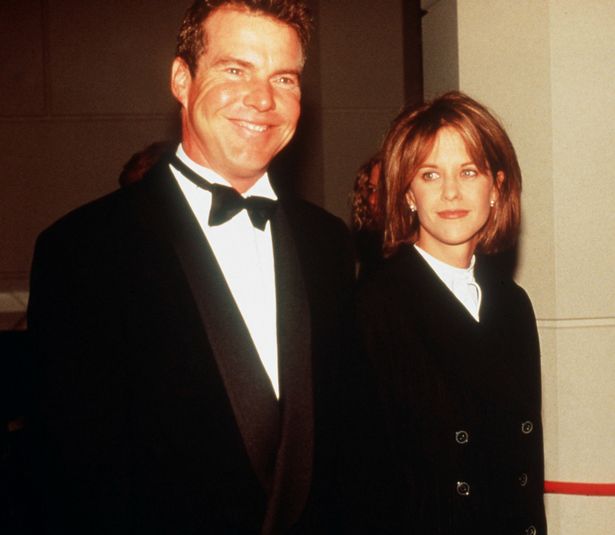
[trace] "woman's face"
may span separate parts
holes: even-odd
[[[413,177],[408,194],[408,201],[416,207],[419,223],[419,231],[417,245],[433,256],[447,263],[465,268],[469,263],[478,241],[478,234],[488,220],[491,208],[490,202],[497,202],[497,190],[491,173],[482,173],[467,151],[464,141],[458,132],[450,127],[443,127],[438,132],[431,152]]]

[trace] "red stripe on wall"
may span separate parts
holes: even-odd
[[[615,483],[584,483],[572,482],[550,481],[545,481],[544,489],[545,493],[578,495],[595,496],[615,496]]]

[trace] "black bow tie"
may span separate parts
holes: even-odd
[[[276,201],[268,198],[257,196],[252,196],[245,198],[238,192],[234,188],[218,184],[212,184],[199,175],[180,160],[176,155],[172,155],[171,164],[182,173],[185,177],[198,186],[211,192],[212,196],[212,203],[208,222],[210,226],[220,225],[231,219],[242,210],[246,209],[254,227],[264,231],[267,222],[272,217],[277,205]]]

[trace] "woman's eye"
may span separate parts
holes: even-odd
[[[462,176],[468,178],[472,178],[478,176],[478,172],[476,170],[472,169],[466,169],[462,171]]]
[[[422,178],[427,181],[431,181],[435,180],[439,178],[439,174],[435,171],[427,171],[422,174]]]

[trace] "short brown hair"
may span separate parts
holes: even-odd
[[[490,172],[498,192],[498,200],[479,236],[477,251],[486,254],[492,254],[508,249],[515,244],[519,233],[520,215],[521,172],[513,145],[501,124],[484,106],[461,92],[452,91],[417,107],[404,110],[397,116],[385,138],[382,151],[384,186],[381,190],[383,197],[385,234],[384,239],[384,254],[390,257],[402,243],[414,243],[418,239],[419,223],[417,213],[410,210],[406,198],[412,179],[433,148],[438,131],[445,126],[456,130],[464,141],[468,152],[481,172]],[[495,179],[499,172],[503,177],[501,182]]]
[[[205,50],[206,44],[206,37],[204,29],[205,20],[216,10],[225,7],[252,12],[269,16],[292,27],[297,33],[301,42],[304,57],[305,59],[313,25],[312,17],[308,8],[303,0],[195,0],[186,12],[177,36],[176,56],[182,58],[188,66],[192,77],[196,74],[198,60]]]

